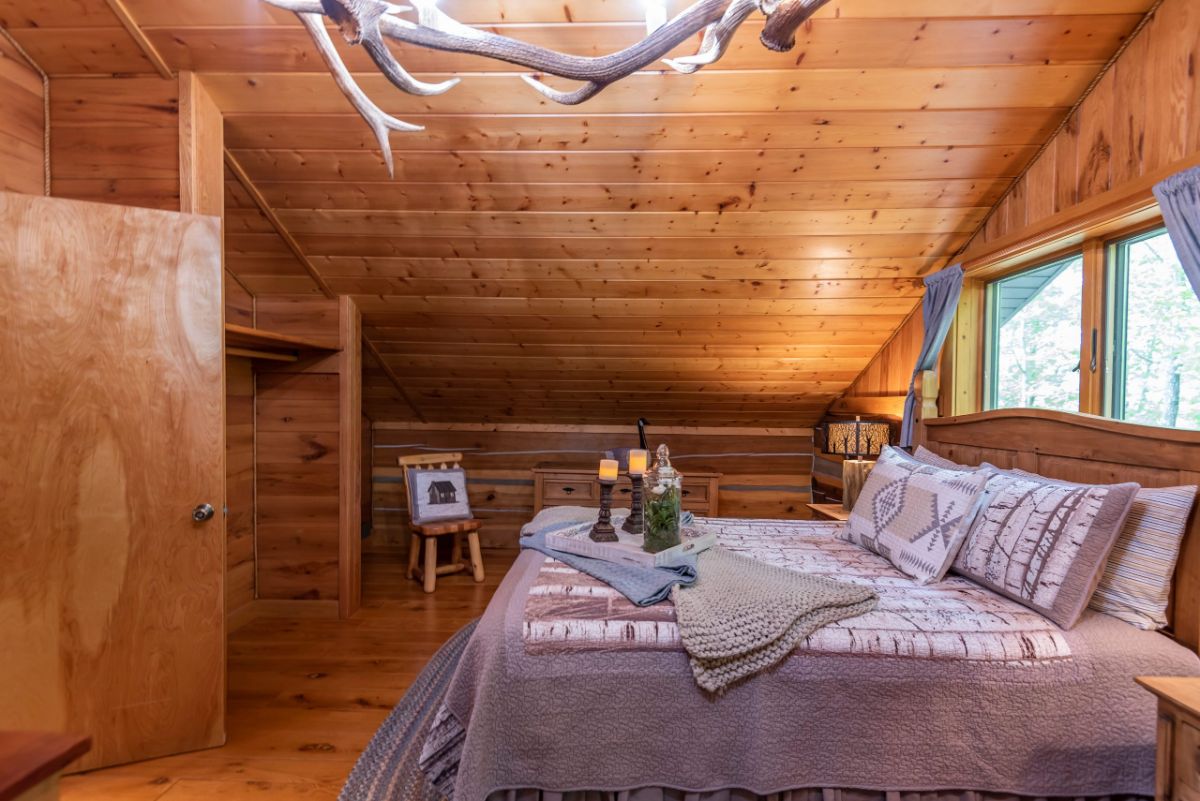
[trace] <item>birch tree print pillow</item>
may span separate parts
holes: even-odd
[[[953,571],[1038,612],[1065,629],[1071,628],[1085,609],[1104,571],[1105,563],[1129,513],[1140,485],[1133,483],[1110,485],[1082,485],[1055,481],[1038,476],[1021,475],[985,465],[996,472],[987,485],[986,500],[953,564]]]

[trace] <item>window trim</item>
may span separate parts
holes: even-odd
[[[1129,294],[1129,273],[1127,261],[1122,258],[1121,251],[1125,248],[1146,240],[1169,234],[1163,220],[1156,225],[1144,225],[1120,235],[1106,239],[1104,243],[1106,287],[1106,300],[1103,320],[1106,354],[1103,387],[1103,407],[1100,414],[1114,420],[1125,421],[1125,392],[1128,381],[1128,368],[1123,357],[1125,348],[1121,347],[1125,337],[1118,338],[1119,334],[1127,334]]]
[[[1000,327],[993,325],[995,314],[999,285],[1005,281],[1019,275],[1046,268],[1057,266],[1078,259],[1083,262],[1082,302],[1080,324],[1082,337],[1086,328],[1087,316],[1084,310],[1088,304],[1087,248],[1071,247],[1048,259],[1040,259],[1035,262],[988,277],[983,283],[984,300],[981,324],[983,336],[983,351],[981,356],[982,378],[982,390],[980,396],[982,410],[987,411],[998,409],[999,386],[996,378],[999,347]],[[1080,364],[1077,368],[1083,381],[1083,363],[1087,358],[1085,336],[1080,345]],[[1082,405],[1084,398],[1083,387],[1081,383],[1079,398]]]
[[[1111,380],[1115,346],[1111,339],[1114,331],[1109,304],[1114,292],[1109,265],[1114,257],[1114,251],[1122,242],[1165,229],[1165,220],[1157,212],[1152,216],[1141,213],[1126,218],[1123,225],[1115,219],[1088,225],[1091,235],[1075,233],[1064,235],[1057,244],[1046,244],[1027,251],[1022,258],[1014,258],[1009,250],[997,254],[995,260],[985,264],[976,263],[967,273],[962,296],[952,331],[952,338],[944,351],[941,363],[943,372],[942,397],[944,414],[955,415],[977,413],[994,407],[989,396],[989,330],[988,287],[1004,278],[1083,253],[1085,264],[1084,304],[1081,333],[1081,387],[1079,412],[1105,416],[1111,418]],[[1089,319],[1096,329],[1097,371],[1093,376],[1090,371]]]

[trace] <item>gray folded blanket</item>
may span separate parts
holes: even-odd
[[[587,574],[609,585],[638,606],[648,606],[667,600],[674,586],[691,584],[696,581],[696,559],[694,555],[681,558],[677,564],[667,567],[642,567],[634,565],[614,563],[559,551],[547,547],[545,531],[520,538],[520,546],[541,552],[579,571]]]
[[[688,654],[696,683],[703,689],[719,694],[736,682],[768,668],[784,659],[803,639],[820,627],[872,611],[877,602],[877,594],[871,589],[796,572],[718,548],[699,553],[699,579],[692,584],[675,589],[672,595],[682,644]]]

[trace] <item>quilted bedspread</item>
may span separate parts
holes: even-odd
[[[836,524],[781,521],[710,520],[699,523],[720,527],[720,545],[784,567],[871,586],[880,596],[875,611],[817,630],[780,664],[714,696],[695,686],[669,603],[639,610],[606,587],[534,551],[523,552],[497,592],[470,640],[444,702],[433,748],[443,755],[438,768],[457,801],[486,798],[495,791],[531,788],[553,792],[668,788],[696,792],[734,788],[762,795],[812,788],[903,791],[974,791],[1034,796],[1154,795],[1155,699],[1132,682],[1136,675],[1200,675],[1200,658],[1166,637],[1089,610],[1071,631],[961,578],[921,588],[871,553],[835,538]]]

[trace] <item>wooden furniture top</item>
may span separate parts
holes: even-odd
[[[535,465],[531,470],[535,473],[566,473],[596,476],[598,468],[598,458],[597,463],[571,462],[542,462]],[[677,468],[684,478],[720,478],[723,474],[710,466],[695,465],[695,466]]]
[[[42,732],[0,732],[0,801],[11,801],[62,770],[88,751],[91,746],[91,738],[84,736]]]
[[[954,417],[921,420],[915,441],[948,459],[969,465],[987,461],[1003,468],[1018,468],[1061,480],[1100,484],[1133,481],[1147,488],[1200,484],[1200,432],[1133,424],[1095,416],[1045,410],[1007,409]],[[1168,633],[1191,650],[1200,649],[1200,511],[1193,509],[1173,581]]]
[[[842,503],[809,503],[805,505],[815,513],[818,517],[836,521],[848,521],[850,513],[844,509]]]
[[[276,349],[306,351],[336,351],[341,348],[336,344],[229,323],[225,323],[226,345],[243,348]]]
[[[1136,682],[1151,692],[1159,698],[1167,701],[1181,708],[1193,716],[1200,717],[1200,677],[1137,677]]]

